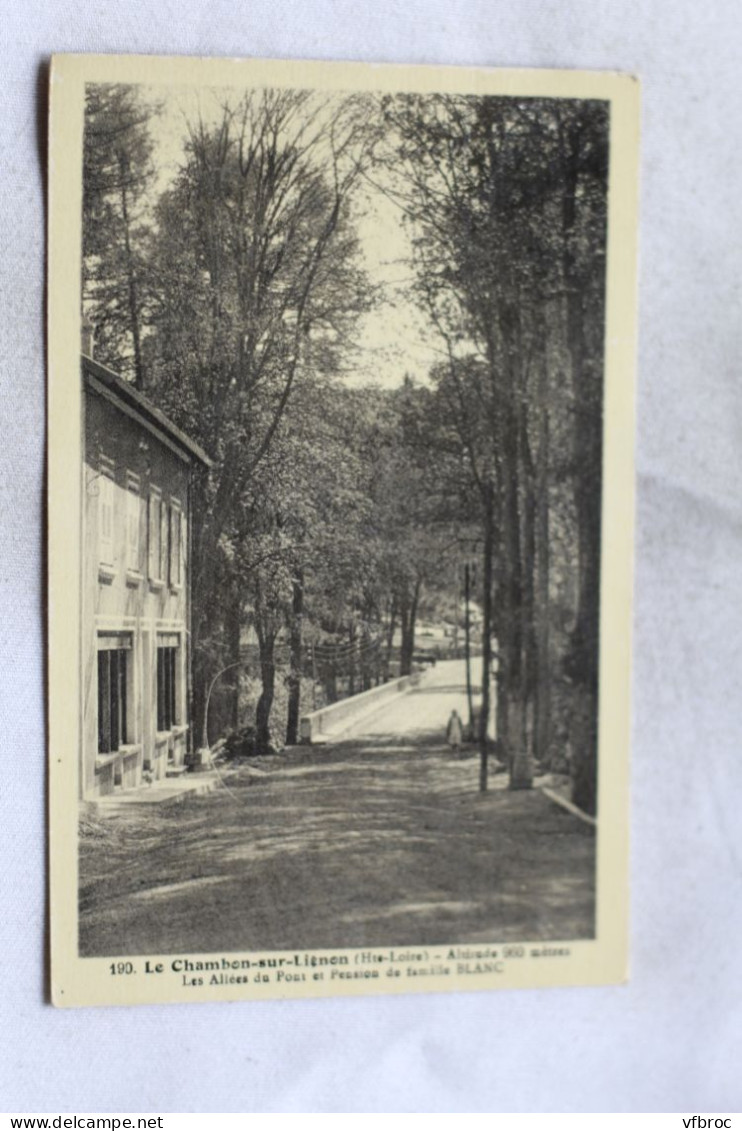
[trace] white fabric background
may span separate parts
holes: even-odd
[[[740,392],[742,173],[740,156],[742,11],[737,0],[380,0],[139,0],[4,0],[0,8],[3,110],[0,116],[0,373],[1,652],[0,715],[3,801],[0,942],[0,1109],[7,1111],[563,1111],[742,1110],[740,937],[742,930],[740,691],[742,684],[742,399]],[[53,51],[175,53],[615,69],[639,73],[643,86],[637,565],[634,676],[632,978],[628,987],[296,1002],[56,1011],[45,1003],[45,775],[42,504],[44,453],[44,164],[40,158],[42,62]]]

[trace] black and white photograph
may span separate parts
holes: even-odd
[[[625,852],[632,487],[633,195],[624,152],[636,98],[630,80],[540,81],[500,82],[419,69],[318,68],[228,71],[191,61],[192,72],[124,59],[76,61],[74,110],[57,109],[56,136],[76,139],[52,177],[51,457],[78,487],[78,502],[51,533],[51,713],[55,717],[56,669],[76,689],[52,738],[52,856],[69,865],[53,886],[52,927],[79,982],[54,999],[79,1005],[93,959],[96,1001],[324,994],[609,980],[625,977]],[[76,594],[61,611],[55,602],[55,550],[65,535]],[[59,652],[54,616],[73,626],[79,656]],[[59,375],[54,375],[55,325],[62,325]],[[611,364],[610,346],[625,341],[624,360]]]

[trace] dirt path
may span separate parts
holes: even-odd
[[[443,664],[428,686],[393,705],[386,714],[364,724],[365,732],[331,748],[292,749],[259,777],[245,771],[229,779],[229,789],[142,814],[136,807],[102,822],[81,842],[81,954],[99,955],[281,949],[591,937],[593,918],[594,835],[591,829],[547,800],[538,790],[510,794],[496,778],[491,794],[478,795],[476,756],[456,760],[440,738],[453,700],[463,696],[456,669]]]

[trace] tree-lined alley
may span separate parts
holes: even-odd
[[[309,689],[325,698],[365,687],[413,664],[416,621],[458,611],[462,561],[476,559],[475,596],[483,611],[481,747],[487,753],[486,717],[496,648],[498,749],[514,787],[530,785],[534,764],[571,770],[576,803],[595,812],[604,287],[608,122],[602,103],[456,96],[324,97],[302,91],[264,90],[226,97],[211,116],[185,121],[177,172],[163,185],[152,128],[159,106],[129,86],[88,88],[85,139],[83,308],[96,333],[96,356],[133,381],[211,454],[215,468],[198,484],[193,551],[193,723],[200,734],[207,688],[217,670],[235,664],[232,693],[226,680],[215,700],[215,730],[254,723],[259,749],[276,739],[293,741]],[[412,282],[406,300],[424,312],[441,358],[423,381],[405,376],[404,360],[374,386],[352,383],[364,318],[389,298],[365,263],[361,226],[370,202],[393,200],[410,235]],[[244,662],[246,639],[255,640],[254,660]]]

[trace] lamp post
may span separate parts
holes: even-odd
[[[488,511],[486,516],[483,534],[468,538],[460,538],[458,543],[472,554],[482,545],[484,549],[483,580],[482,663],[482,699],[477,733],[480,751],[479,790],[485,793],[488,787],[489,725],[489,714],[491,698],[490,676],[491,668],[492,596],[491,592],[492,578],[493,530]],[[468,557],[464,569],[465,595],[466,675],[469,712],[469,736],[474,739],[474,718],[471,679],[471,616],[470,607],[472,575]]]
[[[198,752],[199,760],[200,765],[211,765],[211,752],[208,737],[208,714],[210,701],[213,690],[216,684],[223,674],[232,669],[242,666],[245,662],[241,660],[232,663],[224,667],[217,672],[211,681],[207,693],[204,708],[204,713],[202,735],[202,745]]]

